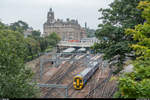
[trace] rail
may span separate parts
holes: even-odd
[[[89,94],[84,97],[86,98],[92,95],[96,89],[102,88],[106,82],[110,79],[112,75],[112,71],[110,71],[108,77],[105,79],[100,83],[93,89],[88,93]]]
[[[59,72],[60,74],[57,73],[56,75],[57,75],[54,79],[54,80],[49,80],[48,83],[50,82],[54,82],[55,81],[55,84],[59,84],[62,80],[62,78],[63,80],[65,76],[70,72],[76,68],[76,64],[75,63],[80,59],[76,60],[78,59],[74,59],[74,56],[73,59],[72,57],[70,61],[73,61],[74,65],[73,63],[72,66],[67,69],[67,71],[61,71]],[[51,96],[52,91],[56,88],[51,88],[50,91],[49,89],[47,93],[44,97],[46,98],[50,96]],[[68,88],[67,86],[67,90],[68,92]]]

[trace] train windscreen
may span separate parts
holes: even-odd
[[[77,77],[74,79],[75,84],[74,85],[76,86],[73,86],[77,89],[81,89],[83,86],[83,82],[81,78]]]

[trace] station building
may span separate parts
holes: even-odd
[[[67,17],[66,21],[64,21],[60,19],[55,19],[55,16],[53,11],[51,7],[49,11],[47,14],[47,20],[44,24],[43,26],[44,36],[46,36],[54,32],[60,36],[62,41],[67,40],[80,40],[82,38],[86,38],[86,33],[85,28],[82,28],[78,22],[78,20],[72,19],[71,20],[68,18]]]

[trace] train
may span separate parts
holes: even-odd
[[[89,67],[85,68],[82,72],[73,77],[73,87],[78,90],[82,89],[85,85],[88,80],[89,78],[90,80],[90,78],[96,71],[99,67],[99,63],[96,61],[92,61],[90,62],[91,66],[92,67]]]

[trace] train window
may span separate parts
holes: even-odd
[[[82,83],[82,80],[78,81],[81,83]]]

